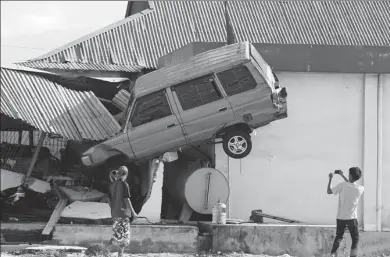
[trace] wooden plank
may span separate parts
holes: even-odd
[[[42,235],[49,235],[60,218],[62,213],[65,208],[68,201],[68,199],[67,197],[63,197],[61,193],[59,191],[57,187],[54,188],[54,189],[56,193],[59,198],[59,201],[56,206],[48,222],[42,232]]]
[[[46,137],[46,133],[45,132],[41,132],[41,136],[40,137],[36,148],[34,153],[29,167],[25,176],[22,184],[24,184],[27,179],[31,174],[35,165],[36,162],[38,158],[39,153]]]

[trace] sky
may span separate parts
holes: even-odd
[[[120,20],[124,18],[128,1],[1,1],[1,66],[16,62],[35,58],[63,45]]]

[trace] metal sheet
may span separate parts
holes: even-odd
[[[115,95],[112,101],[121,108],[122,112],[123,111],[125,110],[130,99],[130,93],[126,90],[122,89]]]
[[[22,62],[17,64],[19,65],[31,68],[42,69],[60,70],[73,71],[110,71],[123,72],[136,73],[141,71],[144,67],[136,65],[112,65],[93,63],[74,63],[70,62],[66,63],[41,62]]]
[[[106,139],[116,134],[120,129],[119,125],[104,106],[92,92],[79,92],[67,89],[37,74],[19,70],[1,68],[1,113],[13,118],[22,120],[38,129],[48,133],[58,134],[68,139],[79,140],[85,139],[92,140],[101,140]]]
[[[75,41],[24,64],[30,67],[43,68],[49,68],[55,65],[114,65],[117,69],[125,71],[130,66],[156,68],[159,58],[192,42],[225,42],[226,36],[223,1],[155,1],[152,7]],[[390,1],[335,1],[331,0],[317,1],[303,1],[287,0],[283,1],[265,0],[263,1],[229,1],[229,13],[235,35],[239,42],[246,41],[253,43],[307,45],[344,46],[390,46]]]

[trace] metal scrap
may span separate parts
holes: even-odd
[[[106,139],[111,137],[120,131],[120,125],[92,92],[80,92],[67,89],[56,83],[37,74],[19,70],[1,68],[1,105],[0,112],[12,118],[22,120],[40,130],[48,133],[60,135],[66,139],[80,140],[84,139],[96,141]]]

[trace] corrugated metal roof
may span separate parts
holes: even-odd
[[[72,71],[112,71],[123,72],[136,73],[141,71],[145,67],[137,65],[126,65],[110,64],[88,63],[79,63],[75,62],[59,63],[53,62],[40,61],[36,62],[21,62],[17,65],[22,65],[26,67],[41,69],[54,69]]]
[[[104,106],[92,92],[79,92],[67,89],[37,74],[24,71],[1,68],[1,113],[15,119],[20,119],[40,130],[50,133],[58,134],[68,139],[79,140],[83,139],[94,140],[102,140],[111,137],[121,130],[119,125]]]
[[[192,42],[226,42],[226,36],[223,1],[155,1],[151,9],[131,16],[119,22],[53,51],[30,62],[28,67],[39,67],[44,63],[60,63],[66,60],[73,63],[105,64],[107,63],[119,65],[142,66],[149,68],[155,68],[159,58]],[[261,1],[229,1],[229,13],[234,32],[239,42],[246,41],[253,43],[278,44],[292,44],[354,46],[390,46],[390,1],[365,0],[349,1],[341,1],[325,0],[321,1],[271,0]]]

